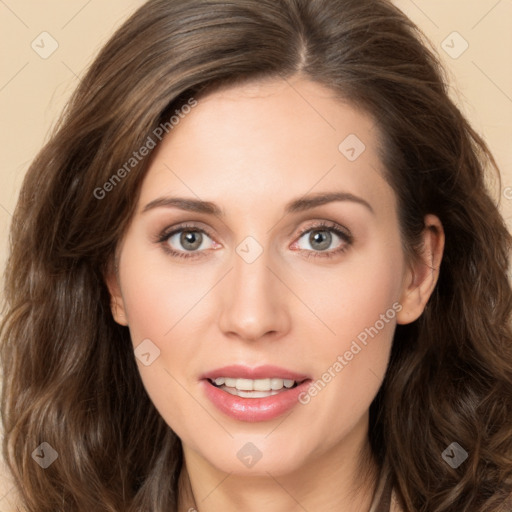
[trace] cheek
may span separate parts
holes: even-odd
[[[154,406],[169,425],[181,438],[187,439],[190,424],[182,419],[200,417],[204,412],[198,409],[197,403],[190,399],[189,388],[195,384],[187,371],[198,352],[193,340],[200,338],[193,335],[194,324],[190,322],[194,312],[193,308],[204,293],[198,283],[197,275],[190,271],[169,273],[169,267],[161,256],[149,258],[146,253],[144,263],[135,251],[126,250],[126,256],[123,261],[121,279],[131,338],[135,352],[137,364],[143,384]],[[150,354],[149,358],[139,357],[138,354]],[[146,347],[142,351],[137,347]]]
[[[327,343],[319,344],[331,350],[336,347],[343,349],[345,344],[378,322],[377,328],[387,336],[395,323],[396,312],[392,305],[401,297],[403,265],[403,257],[398,240],[393,244],[387,244],[382,240],[376,238],[362,249],[347,254],[346,258],[338,265],[320,267],[304,269],[292,270],[307,277],[296,283],[297,294],[304,299],[319,321],[323,323],[323,338]],[[389,313],[382,322],[381,317],[387,313]]]
[[[122,255],[120,267],[123,298],[129,325],[130,334],[136,357],[139,351],[138,346],[145,347],[143,353],[150,353],[149,364],[144,364],[144,358],[137,357],[136,361],[144,385],[152,402],[166,420],[172,420],[171,426],[178,434],[183,430],[177,422],[181,422],[173,412],[177,410],[189,412],[196,416],[202,412],[196,409],[197,405],[185,390],[197,384],[194,380],[195,375],[190,366],[198,357],[198,347],[204,339],[205,333],[200,331],[204,323],[198,322],[198,316],[203,314],[203,308],[208,302],[207,294],[215,280],[214,269],[206,270],[193,265],[171,266],[166,256],[158,247],[154,249],[140,248],[140,244],[132,243],[137,237],[127,238]]]
[[[194,306],[208,290],[208,278],[205,274],[204,268],[199,272],[197,267],[192,264],[176,265],[171,265],[167,256],[160,247],[141,247],[137,244],[128,242],[125,247],[121,268],[121,277],[123,297],[132,339],[134,345],[147,338],[157,341],[171,340],[182,320],[187,318]],[[138,238],[134,235],[132,239]]]
[[[318,428],[326,421],[339,425],[341,429],[349,426],[367,410],[381,385],[388,363],[396,321],[396,316],[401,307],[398,301],[401,289],[403,261],[400,251],[391,248],[386,251],[383,243],[376,243],[363,253],[342,263],[335,272],[318,269],[311,273],[298,291],[315,313],[316,319],[311,314],[303,323],[304,327],[315,325],[317,333],[322,332],[319,342],[315,343],[310,355],[316,369],[318,381],[303,398],[304,405],[310,403],[318,420]],[[309,332],[312,339],[314,330],[310,328]]]

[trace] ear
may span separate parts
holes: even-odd
[[[117,261],[115,262],[111,261],[108,266],[108,270],[105,276],[105,281],[110,294],[110,305],[112,314],[115,321],[119,324],[124,326],[128,326],[127,314],[126,313],[124,301],[122,296],[119,278],[119,274]]]
[[[417,260],[412,263],[405,276],[403,282],[403,287],[400,302],[402,308],[397,315],[397,324],[407,324],[413,322],[421,316],[438,280],[440,267],[443,254],[445,239],[443,227],[438,217],[434,215],[430,214],[425,217],[425,227],[422,234],[423,242],[422,251]]]

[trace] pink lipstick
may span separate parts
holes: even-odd
[[[213,370],[204,374],[200,377],[206,396],[221,412],[239,421],[254,422],[271,420],[291,410],[298,402],[299,395],[306,390],[311,381],[310,376],[275,366],[268,365],[252,368],[240,365],[232,365]]]

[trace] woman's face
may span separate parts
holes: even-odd
[[[187,459],[230,473],[283,474],[334,455],[340,460],[355,456],[367,440],[368,410],[386,373],[395,323],[411,321],[422,312],[421,300],[410,301],[416,286],[402,251],[395,194],[383,177],[383,167],[377,155],[377,130],[371,118],[336,99],[329,90],[300,78],[287,81],[278,80],[228,89],[203,97],[155,149],[135,214],[119,248],[119,275],[109,281],[116,321],[129,326],[141,377],[153,404],[182,441]]]

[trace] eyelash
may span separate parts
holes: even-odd
[[[306,253],[306,258],[332,258],[346,251],[353,244],[353,236],[344,228],[335,223],[320,221],[300,231],[296,239],[298,241],[305,234],[312,231],[328,231],[334,233],[345,243],[340,247],[334,250],[326,251],[299,250]],[[197,227],[196,225],[184,224],[171,229],[165,229],[162,233],[158,235],[156,242],[162,245],[164,251],[174,257],[185,258],[191,258],[206,257],[205,251],[177,251],[171,248],[168,243],[169,238],[174,235],[183,231],[190,231],[205,234],[213,240],[213,236],[206,229]]]

